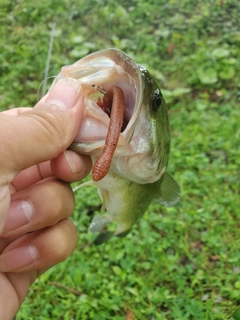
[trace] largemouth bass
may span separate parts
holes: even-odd
[[[94,242],[98,244],[103,243],[115,235],[120,236],[125,236],[136,222],[145,212],[152,200],[156,200],[164,206],[174,206],[180,198],[180,191],[179,187],[172,177],[166,172],[169,157],[170,145],[170,133],[167,106],[159,88],[148,71],[123,52],[116,49],[107,49],[89,55],[69,66],[64,66],[55,81],[64,78],[74,78],[81,86],[85,101],[85,110],[79,131],[70,149],[82,154],[87,154],[91,156],[93,162],[92,179],[90,183],[96,186],[103,203],[101,214],[95,216],[89,227],[90,232],[100,232]],[[113,231],[112,224],[116,225]]]

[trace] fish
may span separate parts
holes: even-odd
[[[103,204],[100,214],[95,215],[89,227],[89,231],[98,234],[93,243],[100,245],[115,236],[122,237],[127,235],[133,226],[143,215],[153,200],[167,207],[176,205],[180,198],[180,189],[177,183],[166,170],[168,163],[170,151],[170,130],[167,106],[160,89],[153,77],[145,68],[121,50],[111,48],[89,54],[71,65],[64,66],[54,82],[64,78],[75,79],[81,86],[84,98],[84,114],[77,134],[69,149],[81,154],[90,155],[93,163],[92,176],[91,180],[78,187],[82,187],[91,184],[96,187]]]

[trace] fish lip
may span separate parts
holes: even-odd
[[[104,90],[108,91],[111,87],[116,86],[120,87],[124,91],[126,109],[125,112],[126,126],[120,135],[119,142],[123,144],[128,144],[134,131],[135,123],[141,110],[142,104],[142,99],[143,85],[142,76],[139,65],[130,57],[125,53],[117,49],[112,48],[92,53],[81,59],[70,66],[64,66],[61,71],[56,80],[57,81],[62,78],[71,77],[76,79],[83,87],[87,85],[98,87],[102,87]],[[80,151],[82,144],[86,150],[87,144],[95,144],[95,146],[98,149],[105,143],[106,134],[104,137],[98,136],[95,141],[82,141],[78,138],[74,140],[73,146]],[[89,145],[89,149],[93,150],[94,147]],[[105,124],[107,128],[109,124]]]

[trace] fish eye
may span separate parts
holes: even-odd
[[[153,92],[152,101],[152,110],[155,112],[157,112],[162,103],[162,98],[161,93],[159,89],[157,89]]]

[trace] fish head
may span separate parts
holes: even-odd
[[[91,155],[94,162],[102,151],[104,147],[110,121],[109,116],[98,105],[97,101],[114,86],[120,87],[123,92],[125,109],[124,112],[124,126],[118,140],[117,146],[112,158],[110,170],[116,174],[131,181],[142,184],[155,182],[160,179],[166,168],[168,160],[170,145],[170,138],[167,107],[160,90],[153,78],[146,69],[139,65],[131,58],[122,51],[115,49],[108,49],[93,53],[81,59],[72,65],[63,67],[60,74],[57,77],[56,81],[63,78],[72,78],[79,82],[81,86],[85,101],[84,102],[85,106],[84,115],[77,135],[70,148],[77,152]]]
[[[141,75],[142,90],[140,91],[141,99],[137,99],[141,101],[141,105],[135,107],[140,111],[134,122],[134,130],[131,140],[132,149],[134,150],[135,156],[130,157],[128,160],[128,166],[133,169],[132,173],[134,177],[133,181],[140,183],[152,183],[159,180],[166,169],[169,157],[170,149],[170,131],[167,106],[160,89],[156,82],[149,72],[145,68],[140,65],[138,65]],[[121,161],[124,161],[122,157]]]

